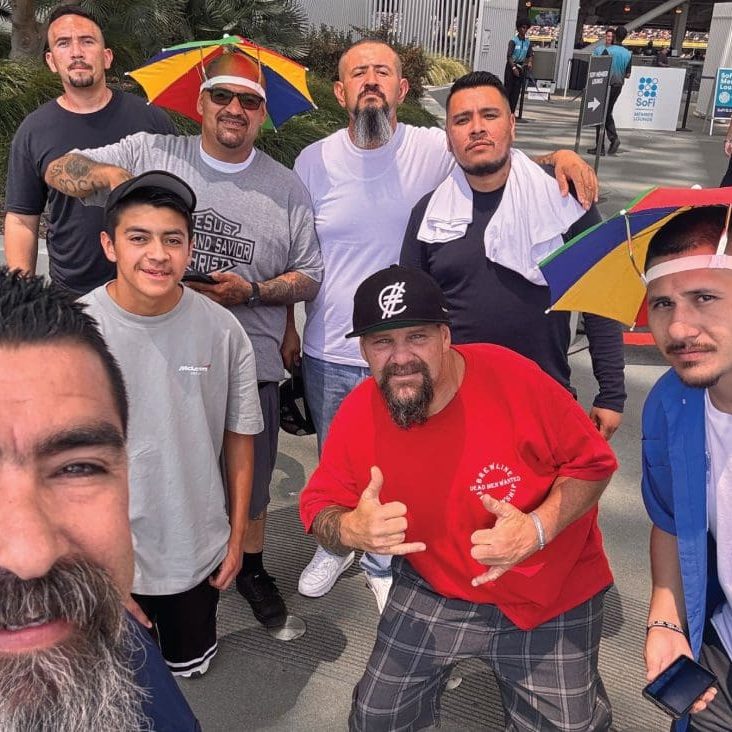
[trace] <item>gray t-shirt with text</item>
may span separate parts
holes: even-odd
[[[250,165],[243,171],[228,173],[212,168],[201,156],[201,137],[137,133],[105,147],[77,151],[94,160],[122,167],[136,175],[151,170],[164,170],[179,176],[192,187],[197,197],[197,209],[194,215],[195,236],[192,266],[204,272],[219,270],[236,272],[248,281],[266,281],[289,271],[297,271],[318,282],[322,281],[323,265],[315,229],[309,194],[296,175],[261,151],[257,151]],[[279,381],[285,376],[279,351],[285,328],[286,306],[256,306],[237,305],[231,308],[251,339],[256,355],[258,380],[263,381]],[[85,203],[103,205],[109,192],[102,191],[85,199]]]

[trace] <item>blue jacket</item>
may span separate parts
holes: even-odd
[[[710,551],[710,536],[708,532],[706,482],[709,461],[705,441],[704,390],[685,386],[671,369],[658,381],[649,394],[644,406],[642,424],[642,457],[643,463],[642,492],[648,514],[656,526],[677,538],[690,644],[694,657],[699,659],[705,623],[716,607],[724,598],[717,576],[715,551]],[[685,730],[687,725],[686,720],[675,728],[679,732]]]

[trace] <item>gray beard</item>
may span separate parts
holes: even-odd
[[[466,174],[478,177],[493,175],[505,167],[509,159],[509,152],[503,158],[489,163],[485,163],[472,166],[459,165]]]
[[[422,361],[400,367],[393,365],[386,368],[382,375],[379,385],[392,419],[401,429],[408,429],[415,425],[423,424],[427,421],[429,407],[434,397],[434,384],[426,365]],[[389,383],[389,377],[393,375],[407,375],[414,373],[421,373],[423,377],[423,384],[413,396],[398,398],[393,392]]]
[[[383,107],[367,106],[356,111],[354,122],[354,144],[361,149],[373,149],[383,146],[391,139],[393,132],[389,122],[389,108],[385,104]]]
[[[134,646],[140,643],[125,616],[118,592],[107,574],[84,560],[75,559],[60,561],[42,578],[25,581],[0,568],[0,626],[26,624],[34,618],[63,619],[75,625],[75,631],[67,641],[50,648],[28,653],[0,654],[0,729],[4,732],[57,732],[64,729],[79,732],[149,730],[150,724],[141,707],[144,693],[136,683],[129,661]]]

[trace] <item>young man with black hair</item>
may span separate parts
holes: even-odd
[[[122,374],[90,317],[68,295],[41,279],[0,268],[0,549],[0,730],[176,730],[194,732],[199,726],[148,633],[123,610],[123,600],[129,596],[133,571],[133,554],[128,515],[127,453],[128,407]]]
[[[402,244],[401,264],[422,269],[432,275],[444,291],[451,310],[453,340],[457,343],[493,343],[509,348],[534,361],[565,388],[571,391],[568,351],[571,337],[569,312],[547,312],[551,295],[537,264],[568,239],[602,220],[594,205],[587,213],[573,196],[563,197],[550,169],[539,166],[514,147],[515,125],[501,81],[489,72],[473,72],[458,79],[451,88],[446,105],[446,137],[457,164],[449,176],[414,207]],[[599,388],[589,415],[605,438],[609,439],[621,422],[625,399],[622,333],[620,323],[586,313],[585,323],[593,369]]]
[[[116,278],[82,298],[120,364],[130,395],[130,518],[135,550],[134,600],[140,620],[153,627],[165,659],[174,674],[189,677],[204,674],[216,652],[216,614],[219,592],[229,587],[240,569],[251,493],[253,464],[253,435],[262,430],[253,348],[244,330],[231,312],[179,283],[191,258],[195,196],[187,183],[168,173],[152,170],[116,186],[107,202],[102,244],[106,256],[116,265]]]
[[[652,680],[682,654],[695,658],[718,677],[718,688],[706,692],[693,706],[691,715],[674,724],[674,731],[714,732],[732,729],[732,453],[732,256],[728,247],[729,221],[728,206],[695,208],[680,214],[663,226],[651,240],[646,260],[649,325],[658,348],[672,367],[649,392],[643,411],[643,499],[653,524],[650,545],[652,584],[645,651],[648,680]]]
[[[112,61],[112,50],[105,47],[102,31],[90,13],[75,5],[61,5],[50,14],[47,21],[47,51],[44,57],[50,69],[59,76],[64,89],[60,97],[43,105],[28,116],[19,127],[13,139],[9,156],[6,192],[5,254],[9,267],[35,273],[37,264],[40,217],[48,203],[49,211],[47,241],[50,275],[55,283],[75,295],[81,295],[107,281],[115,273],[99,246],[99,234],[102,228],[102,210],[86,210],[79,201],[46,186],[44,175],[49,163],[73,148],[106,145],[138,131],[173,135],[175,128],[165,111],[147,104],[140,96],[107,88],[105,74]]]

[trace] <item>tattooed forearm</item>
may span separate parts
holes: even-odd
[[[309,277],[299,272],[286,272],[276,278],[260,283],[260,294],[262,303],[269,305],[289,305],[301,301],[309,301],[315,298],[320,288],[320,284]]]
[[[352,548],[342,545],[340,538],[340,523],[342,515],[349,510],[340,506],[331,506],[321,510],[316,517],[312,525],[312,532],[320,545],[325,549],[333,554],[344,555],[350,552]]]
[[[45,179],[47,184],[68,196],[84,198],[102,189],[110,189],[131,176],[130,172],[118,167],[96,162],[78,153],[70,153],[53,161],[46,170]]]

